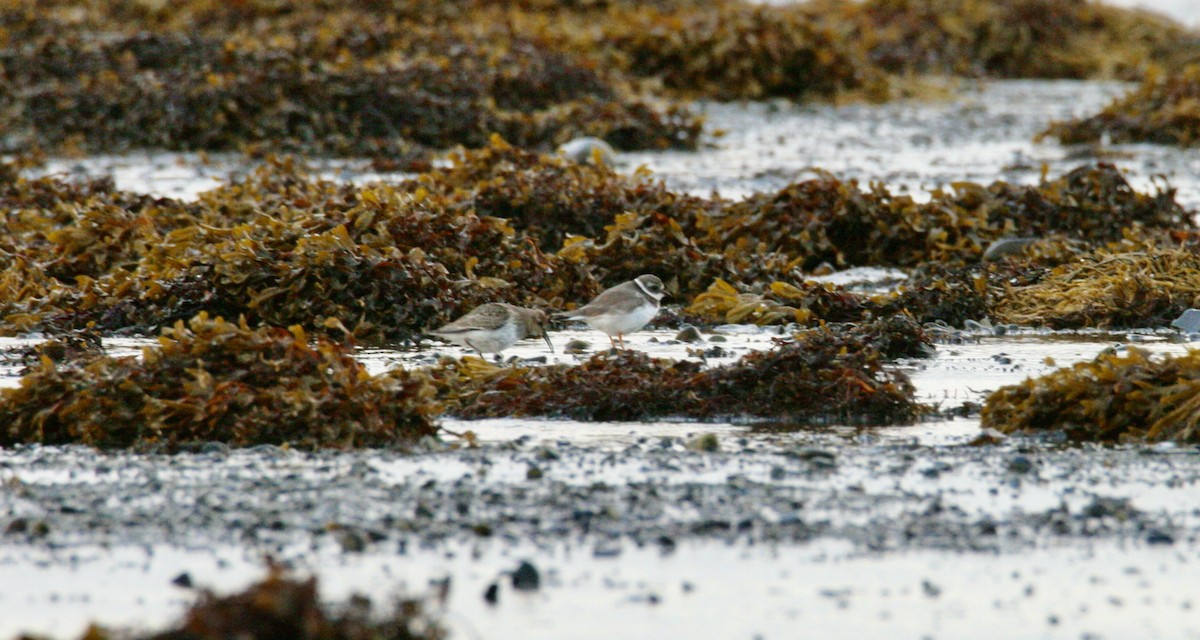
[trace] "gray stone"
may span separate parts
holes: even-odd
[[[534,591],[540,589],[540,573],[534,565],[527,561],[522,561],[516,570],[512,575],[512,585],[514,589],[521,591]]]
[[[1200,309],[1190,308],[1183,312],[1183,314],[1171,322],[1171,326],[1187,334],[1200,333]]]
[[[1029,246],[1039,241],[1041,238],[1031,237],[1016,237],[1014,238],[1005,238],[997,240],[991,243],[983,255],[983,261],[993,261],[1008,257],[1019,255]]]
[[[612,165],[616,152],[608,143],[601,139],[594,137],[579,137],[571,140],[559,146],[556,152],[561,156],[581,164],[597,164]]]

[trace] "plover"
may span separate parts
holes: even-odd
[[[484,353],[498,353],[527,337],[542,336],[553,353],[553,346],[546,331],[547,315],[543,310],[525,308],[505,303],[488,303],[479,306],[461,317],[429,333],[452,343],[475,350],[482,357]]]
[[[645,274],[605,290],[585,306],[572,311],[555,314],[556,318],[566,320],[582,320],[594,329],[599,330],[608,335],[614,349],[619,344],[624,349],[623,335],[639,330],[652,320],[658,312],[661,299],[666,295],[662,281],[655,275]]]

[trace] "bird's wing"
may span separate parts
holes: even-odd
[[[463,316],[431,332],[435,334],[453,334],[482,329],[494,329],[502,325],[508,319],[508,310],[499,304],[489,303],[480,306]]]
[[[604,291],[588,304],[572,312],[572,316],[578,318],[594,317],[616,313],[628,313],[633,311],[645,302],[645,297],[636,287],[638,286],[630,281]]]

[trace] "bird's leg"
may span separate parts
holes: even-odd
[[[473,345],[469,340],[464,338],[464,343],[470,348],[476,351],[480,359],[486,361],[486,360],[481,350]]]
[[[623,340],[623,335],[618,333],[617,338],[619,343],[622,350],[625,350],[625,346]]]
[[[610,337],[610,343],[613,350],[617,350],[618,347],[616,342],[610,334],[609,339]]]

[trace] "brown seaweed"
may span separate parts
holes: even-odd
[[[836,17],[854,26],[853,37],[861,40],[872,62],[893,73],[928,73],[1009,78],[1138,78],[1151,64],[1177,60],[1197,51],[1185,28],[1162,15],[1082,0],[867,0],[858,4],[829,1],[814,2],[808,11]]]
[[[146,635],[114,632],[94,626],[86,631],[81,640],[113,640],[127,638],[139,638],[145,640],[224,640],[230,638],[285,638],[301,640],[439,640],[448,637],[446,630],[431,617],[422,601],[409,598],[397,599],[390,614],[380,616],[372,611],[372,603],[365,596],[355,596],[335,614],[320,602],[317,578],[296,579],[274,565],[267,577],[239,592],[224,597],[203,589],[199,598],[188,610],[179,624],[171,629]]]
[[[1129,349],[1127,353],[1103,353],[1093,360],[997,390],[988,397],[982,412],[982,425],[1008,433],[1035,433],[1061,431],[1077,441],[1159,441],[1200,442],[1200,353],[1192,352],[1184,355],[1155,357],[1140,349]]]
[[[428,378],[418,373],[397,372],[372,378],[354,358],[351,348],[320,338],[311,346],[300,327],[252,329],[202,315],[164,331],[156,346],[144,349],[142,358],[100,356],[75,365],[60,365],[47,358],[16,387],[0,393],[0,447],[23,443],[57,444],[78,443],[104,448],[175,449],[185,443],[219,441],[235,446],[274,444],[311,448],[324,447],[404,446],[437,432],[432,420],[439,413]]]
[[[1170,72],[1157,70],[1147,75],[1140,85],[1114,101],[1097,114],[1052,124],[1038,138],[1054,137],[1064,144],[1098,143],[1104,140],[1113,143],[1135,143],[1140,142],[1189,147],[1200,145],[1200,65],[1190,65],[1182,69]]]
[[[702,370],[697,362],[657,360],[638,352],[626,351],[596,355],[579,365],[475,370],[454,364],[432,372],[440,381],[449,413],[468,418],[503,416],[547,416],[599,421],[625,421],[667,416],[709,419],[753,417],[778,419],[801,424],[847,423],[872,425],[910,422],[927,409],[913,398],[913,386],[902,373],[885,369],[882,364],[899,357],[925,355],[929,340],[911,319],[900,315],[887,320],[860,325],[830,325],[806,331],[768,351],[747,355],[733,365]]]
[[[1101,251],[1051,269],[1038,281],[1026,284],[1010,283],[994,308],[995,318],[1001,322],[1051,327],[1056,329],[1093,328],[1119,328],[1166,325],[1186,309],[1200,305],[1200,255],[1188,249],[1151,248],[1142,250],[1115,252]]]

